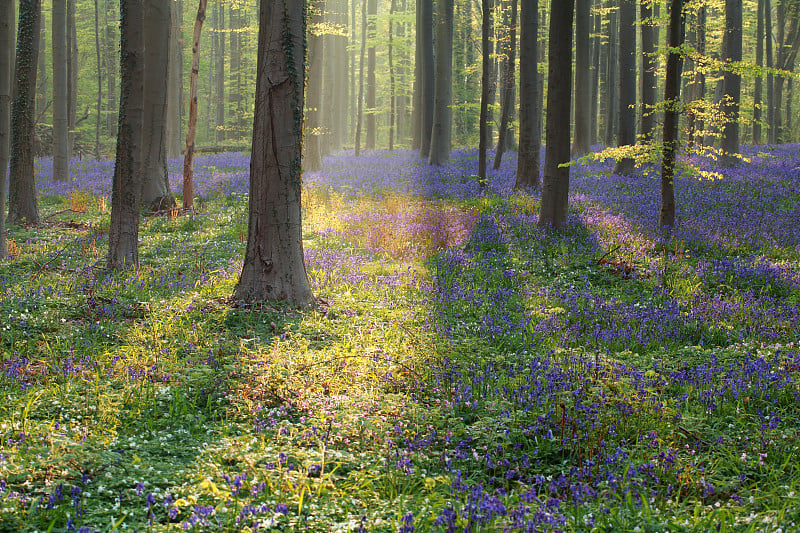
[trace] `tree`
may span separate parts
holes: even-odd
[[[443,165],[449,161],[451,146],[452,102],[452,75],[454,0],[439,0],[437,18],[435,96],[433,112],[433,119],[429,157],[429,165]]]
[[[193,205],[193,167],[194,149],[198,108],[199,47],[202,25],[206,16],[207,0],[200,0],[194,27],[192,46],[192,67],[190,77],[190,107],[186,141],[186,151],[184,159],[183,178],[183,209],[191,209]]]
[[[739,106],[741,94],[741,77],[731,64],[735,62],[740,62],[742,58],[742,0],[726,0],[725,35],[725,55],[724,59],[730,66],[724,71],[723,92],[724,96],[721,108],[726,118],[723,128],[721,146],[723,153],[722,163],[726,165],[732,165],[738,160],[730,154],[739,154]]]
[[[417,79],[420,86],[418,117],[418,123],[420,130],[420,157],[428,160],[433,122],[434,94],[434,64],[433,41],[433,0],[418,0],[417,6],[419,15],[417,26],[417,43],[420,67]]]
[[[69,101],[68,86],[69,82],[67,69],[69,57],[67,43],[67,0],[52,0],[52,53],[53,91],[53,177],[55,181],[65,182],[69,180],[69,124],[68,113]]]
[[[641,59],[641,85],[640,132],[643,142],[652,142],[656,123],[655,110],[657,83],[656,76],[657,65],[656,50],[657,43],[655,26],[657,22],[653,20],[652,0],[641,0],[640,8],[641,30],[640,28],[642,46]]]
[[[608,15],[607,32],[608,40],[607,45],[604,49],[605,55],[604,105],[605,113],[605,120],[604,145],[609,146],[616,144],[616,136],[618,124],[618,91],[616,85],[618,77],[617,73],[618,59],[617,49],[618,45],[618,15],[614,0],[607,0]]]
[[[17,39],[11,123],[11,148],[9,178],[9,203],[8,222],[16,224],[25,223],[38,226],[39,222],[34,173],[34,153],[33,149],[34,137],[36,80],[40,39],[40,0],[20,0],[19,21],[17,32]]]
[[[538,0],[521,0],[520,33],[520,52],[519,147],[517,173],[515,184],[515,189],[524,189],[539,188],[540,182],[540,154],[541,142],[538,133],[536,110],[539,102],[538,58],[539,54],[538,39],[539,30],[538,23]]]
[[[323,97],[323,57],[324,51],[322,29],[325,5],[323,1],[317,0],[311,0],[309,4],[311,25],[309,43],[309,56],[308,61],[309,65],[307,110],[306,121],[306,132],[304,136],[304,165],[307,170],[316,171],[322,169],[322,155],[320,137]]]
[[[363,117],[364,75],[364,64],[366,43],[367,13],[367,0],[363,0],[362,9],[361,46],[359,60],[359,84],[357,100],[357,109],[355,139],[355,155],[357,158],[360,154]]]
[[[510,0],[510,5],[505,5],[503,11],[505,34],[502,42],[503,46],[502,69],[502,92],[501,119],[498,131],[498,141],[493,165],[493,169],[499,169],[505,149],[513,143],[513,134],[511,126],[515,97],[516,44],[517,6],[517,0]]]
[[[94,155],[96,160],[100,160],[100,134],[101,112],[103,96],[103,80],[102,71],[99,22],[99,0],[94,0],[95,51],[96,55],[97,75],[97,98],[96,111],[95,134],[95,144]]]
[[[700,58],[704,57],[706,52],[706,8],[703,4],[697,8],[696,19],[696,34],[695,43],[698,56]],[[688,144],[691,148],[694,144],[702,145],[704,140],[703,132],[704,126],[704,122],[701,116],[698,116],[696,104],[690,111],[689,120]],[[706,84],[705,74],[703,68],[696,68],[694,76],[692,99],[695,102],[701,102],[705,98]]]
[[[224,5],[222,2],[215,4],[214,9],[217,14],[217,23],[214,34],[217,41],[217,49],[218,53],[216,57],[215,69],[215,96],[216,100],[215,127],[215,142],[220,143],[225,140],[225,48],[226,36],[224,30],[225,26]]]
[[[283,0],[262,0],[260,9],[255,109],[250,174],[249,223],[247,245],[242,272],[235,293],[237,299],[250,301],[257,300],[285,301],[295,306],[304,306],[312,303],[313,298],[304,263],[301,220],[301,157],[305,63],[305,5],[301,2],[287,2]]]
[[[144,29],[145,53],[144,102],[142,147],[143,151],[141,205],[155,212],[175,207],[175,200],[169,188],[167,164],[167,95],[169,72],[171,18],[170,13],[170,0],[143,0],[144,14],[146,22]]]
[[[374,150],[376,146],[377,127],[376,122],[376,92],[377,88],[376,77],[376,50],[375,46],[376,32],[377,0],[367,0],[367,39],[369,46],[367,52],[367,79],[366,102],[366,150]]]
[[[121,76],[118,130],[115,167],[112,188],[112,203],[109,233],[109,248],[106,266],[108,270],[120,270],[138,265],[139,210],[141,189],[140,171],[142,164],[142,130],[144,97],[143,93],[145,60],[144,53],[143,0],[120,0],[120,58]]]
[[[492,85],[494,79],[491,56],[491,37],[493,0],[482,0],[482,70],[479,127],[479,163],[478,170],[479,182],[483,187],[486,183],[486,154],[489,142],[489,101],[491,97]]]
[[[591,54],[591,0],[575,0],[575,83],[574,116],[575,123],[574,140],[572,150],[574,156],[580,157],[589,152],[591,143],[591,135],[590,131],[591,125]]]
[[[753,99],[753,144],[757,145],[762,144],[762,130],[761,123],[762,119],[763,95],[763,84],[762,75],[756,75]],[[756,43],[756,64],[759,70],[764,68],[764,43],[765,39],[764,30],[764,0],[758,0],[757,9]]]
[[[0,180],[0,259],[4,259],[7,255],[5,217],[5,204],[7,193],[7,182],[5,178],[8,164],[10,141],[10,117],[11,83],[14,49],[13,23],[14,15],[14,0],[0,0],[0,176],[3,176]]]
[[[617,145],[622,146],[630,146],[636,143],[635,107],[636,101],[636,66],[635,53],[636,49],[635,28],[636,0],[620,0],[619,15],[619,40],[617,49],[618,53],[619,85]],[[628,175],[634,173],[635,163],[633,158],[626,157],[618,160],[613,170],[613,174]]]
[[[680,52],[679,48],[682,44],[682,36],[683,0],[671,0],[668,44],[669,48],[666,71],[664,99],[666,106],[664,115],[662,157],[661,196],[661,207],[658,225],[662,228],[673,228],[675,221],[674,174],[674,168],[677,145],[677,122],[679,114],[680,98]]]
[[[182,136],[183,70],[183,42],[181,21],[182,17],[182,1],[168,0],[170,4],[171,20],[170,28],[167,91],[166,129],[168,157],[173,158],[181,157]],[[218,94],[216,98],[218,107],[225,105],[224,92]],[[224,34],[221,39],[224,44]]]
[[[574,4],[571,0],[566,2],[551,2],[548,59],[548,85],[546,131],[546,151],[540,215],[538,222],[539,226],[551,226],[558,229],[565,225],[568,212],[569,168],[566,164],[570,158],[570,124],[572,61],[572,33]]]

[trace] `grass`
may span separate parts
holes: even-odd
[[[108,205],[97,165],[82,164],[87,179],[39,198],[46,223],[40,228],[11,228],[11,259],[0,266],[0,531],[247,531],[260,530],[309,531],[791,531],[800,520],[800,473],[797,468],[800,287],[799,243],[784,225],[769,226],[747,243],[717,229],[717,218],[682,226],[672,242],[660,242],[637,210],[653,192],[647,181],[637,181],[630,206],[619,202],[620,183],[603,182],[597,167],[576,175],[571,222],[562,235],[535,228],[539,197],[508,193],[511,160],[493,177],[489,195],[477,195],[459,176],[472,174],[470,154],[460,154],[434,177],[412,157],[400,153],[329,159],[326,173],[307,176],[304,206],[306,262],[318,305],[302,312],[277,305],[248,305],[230,300],[241,267],[246,228],[242,157],[228,154],[198,160],[202,211],[190,216],[142,218],[139,269],[110,276],[101,269],[107,245]],[[743,204],[762,221],[787,214],[797,179],[783,171],[799,157],[789,146],[753,162],[768,193]],[[712,208],[687,179],[684,217],[696,221]],[[713,192],[727,206],[741,192],[739,175],[730,171]]]

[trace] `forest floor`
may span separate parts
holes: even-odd
[[[656,226],[660,187],[656,175],[608,176],[609,164],[574,167],[569,225],[561,234],[536,228],[539,197],[510,192],[516,159],[510,153],[484,192],[476,184],[476,153],[455,153],[451,165],[430,169],[406,151],[327,157],[325,172],[306,174],[304,202],[306,263],[318,304],[299,312],[275,305],[246,305],[230,300],[242,263],[246,234],[247,156],[232,153],[197,158],[197,213],[143,217],[138,270],[111,275],[102,270],[106,251],[112,162],[75,161],[71,184],[50,183],[50,162],[37,162],[43,227],[10,229],[10,260],[0,266],[0,531],[412,531],[792,531],[800,524],[800,145],[748,149],[749,162],[730,170],[704,163],[707,177],[681,176],[676,183],[679,227],[666,242]]]

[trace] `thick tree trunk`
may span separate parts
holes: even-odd
[[[723,129],[721,147],[723,152],[722,163],[726,165],[734,165],[739,159],[727,154],[739,154],[739,109],[741,94],[741,78],[739,74],[726,69],[724,77],[723,92],[725,99],[722,109],[726,119]],[[728,63],[741,61],[742,57],[742,0],[726,0],[726,17],[725,30],[727,35],[724,61]]]
[[[194,27],[192,53],[192,67],[190,77],[190,105],[183,173],[183,209],[193,209],[193,168],[194,148],[197,122],[198,102],[199,54],[199,48],[202,25],[205,20],[206,14],[207,0],[200,0]]]
[[[177,158],[181,156],[182,126],[181,112],[182,102],[182,80],[183,76],[182,53],[183,45],[180,4],[172,0],[168,0],[170,12],[169,51],[166,109],[167,158]],[[224,104],[224,95],[218,95],[216,105]]]
[[[214,8],[217,12],[217,24],[216,28],[217,46],[218,53],[216,58],[215,71],[215,96],[216,100],[215,117],[215,142],[220,143],[225,142],[225,107],[226,103],[225,96],[225,51],[226,41],[224,7],[224,3],[218,3]]]
[[[310,4],[310,12],[311,34],[309,40],[309,54],[308,61],[309,65],[307,110],[304,141],[304,159],[303,163],[304,169],[311,171],[317,171],[322,169],[322,155],[320,138],[322,127],[323,87],[324,61],[330,58],[324,58],[322,27],[324,16],[325,2],[318,0],[313,0]]]
[[[420,103],[420,157],[427,160],[429,156],[432,129],[433,125],[434,91],[435,76],[434,71],[433,14],[433,0],[421,0],[420,22],[417,28],[418,33],[417,38],[421,42],[420,76],[417,80],[421,84]]]
[[[655,36],[655,25],[659,23],[653,19],[652,5],[645,0],[640,3],[642,56],[641,54],[641,92],[640,121],[640,132],[643,142],[649,143],[653,140],[656,123],[655,110],[657,85],[656,72],[658,67],[656,55],[657,43]]]
[[[759,72],[755,79],[755,83],[753,99],[753,130],[752,135],[754,144],[758,145],[762,144],[762,131],[761,122],[763,102],[763,81],[762,76]],[[758,0],[757,7],[756,48],[756,64],[760,71],[764,66],[764,0]]]
[[[661,188],[661,207],[658,225],[662,228],[673,228],[675,223],[674,172],[675,157],[677,148],[676,127],[679,114],[680,98],[680,56],[677,48],[682,44],[681,33],[681,27],[683,0],[671,0],[668,44],[670,48],[667,61],[664,99],[667,105],[664,116],[663,135]]]
[[[617,138],[618,116],[618,71],[617,67],[618,55],[617,51],[618,31],[618,13],[615,5],[614,0],[608,0],[608,6],[611,9],[608,14],[608,27],[607,64],[605,84],[605,131],[604,142],[606,146],[615,146]]]
[[[636,42],[635,27],[636,17],[635,0],[620,0],[619,17],[619,32],[618,55],[619,79],[618,121],[617,142],[618,146],[633,146],[636,142],[635,106],[636,102]],[[635,169],[635,161],[631,158],[624,158],[616,162],[613,173],[623,175],[631,175]]]
[[[566,224],[568,212],[569,166],[563,166],[570,158],[570,125],[572,66],[572,34],[574,5],[572,1],[566,2],[552,2],[551,7],[548,59],[548,82],[545,167],[542,189],[541,208],[538,225],[560,229]]]
[[[40,220],[37,205],[34,166],[34,146],[35,105],[38,56],[40,40],[40,0],[20,0],[19,22],[17,32],[17,39],[11,123],[11,147],[9,177],[9,202],[8,223],[38,225]]]
[[[139,178],[142,161],[142,134],[144,98],[143,94],[145,62],[144,49],[143,0],[120,0],[121,84],[118,133],[116,148],[116,158],[112,190],[112,206],[109,233],[109,249],[106,266],[108,270],[120,270],[138,265],[139,203],[141,183]]]
[[[573,156],[578,157],[582,156],[589,152],[591,144],[591,46],[591,6],[592,0],[576,0],[575,4],[575,70],[574,111],[575,129],[572,150]]]
[[[376,147],[377,127],[376,118],[376,92],[377,88],[376,77],[376,50],[375,46],[376,34],[377,0],[368,0],[367,40],[369,45],[367,52],[367,81],[366,104],[366,150],[374,150]]]
[[[452,68],[453,44],[454,0],[438,0],[436,51],[435,97],[429,161],[430,165],[444,165],[450,160],[452,120]]]
[[[50,107],[52,103],[49,99],[49,74],[50,66],[47,61],[47,36],[46,31],[48,27],[46,22],[47,18],[46,10],[40,13],[39,51],[38,56],[38,67],[36,88],[37,94],[35,106],[35,116],[46,121],[46,110]]]
[[[0,180],[0,260],[7,258],[7,250],[5,220],[6,213],[5,211],[8,183],[5,178],[8,166],[10,142],[10,128],[11,84],[15,43],[13,34],[15,10],[14,0],[0,0],[0,176],[3,176]]]
[[[241,300],[285,301],[294,306],[304,306],[312,303],[313,299],[304,263],[301,218],[301,158],[305,30],[304,7],[301,2],[286,2],[278,0],[262,0],[260,10],[256,99],[253,133],[249,206],[249,226],[247,246],[242,273],[234,296]]]
[[[487,153],[489,142],[489,132],[488,128],[489,116],[489,103],[494,77],[491,56],[491,29],[493,25],[492,17],[493,7],[493,0],[482,0],[482,68],[481,97],[479,123],[479,156],[478,175],[481,186],[486,186]]]
[[[175,200],[169,188],[167,164],[167,102],[169,70],[171,20],[170,15],[170,0],[143,0],[144,14],[147,23],[144,28],[145,50],[144,102],[142,148],[143,162],[141,176],[141,205],[154,212],[175,207]]]
[[[536,115],[535,111],[539,100],[538,59],[539,52],[538,39],[539,30],[538,23],[538,0],[521,0],[520,37],[520,74],[519,147],[517,170],[515,189],[538,189],[540,185],[540,157],[541,139],[537,138]]]
[[[504,54],[502,78],[503,90],[501,113],[501,120],[498,132],[498,140],[493,167],[496,171],[500,167],[504,151],[513,144],[513,133],[510,128],[513,117],[515,98],[515,86],[517,15],[517,0],[510,0],[510,5],[504,9],[505,24],[507,33],[504,45]]]
[[[67,34],[67,0],[52,0],[52,50],[53,94],[53,180],[61,182],[69,181],[69,143],[68,104],[69,93],[68,89],[69,79],[68,64],[69,60]]]

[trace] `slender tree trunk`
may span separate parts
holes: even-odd
[[[182,87],[183,70],[182,57],[183,40],[182,33],[182,12],[180,3],[173,0],[168,0],[170,11],[169,51],[167,88],[166,115],[167,157],[172,158],[180,158],[182,145],[182,121],[181,112],[183,96]],[[219,95],[216,104],[224,106],[224,95]]]
[[[785,142],[790,143],[792,142],[792,111],[791,106],[793,98],[793,91],[794,79],[790,77],[787,80],[787,90],[785,116]]]
[[[618,31],[618,14],[615,5],[614,0],[608,0],[608,5],[612,8],[608,15],[608,45],[607,60],[606,83],[606,97],[607,97],[605,109],[606,113],[605,146],[614,146],[617,140],[618,112],[618,87],[617,89],[618,75],[617,65],[618,57],[617,49]]]
[[[95,20],[95,45],[96,57],[97,79],[97,98],[96,113],[95,136],[95,144],[94,155],[96,160],[100,160],[100,128],[102,107],[103,95],[103,83],[101,55],[99,23],[99,0],[94,0]]]
[[[434,70],[433,15],[433,0],[421,0],[420,24],[417,28],[418,35],[421,45],[421,64],[420,77],[417,82],[421,83],[420,106],[420,157],[427,160],[430,152],[430,146],[433,123],[434,93],[434,85],[435,77]]]
[[[117,137],[118,115],[118,110],[116,98],[118,90],[116,78],[117,66],[115,59],[118,55],[116,51],[118,46],[119,39],[115,40],[112,27],[109,23],[108,12],[110,1],[106,0],[104,7],[104,21],[106,74],[107,86],[108,103],[106,111],[106,127],[108,136],[113,137]]]
[[[537,132],[535,110],[540,97],[539,92],[538,67],[538,36],[539,32],[538,23],[538,0],[521,0],[520,41],[520,74],[519,149],[515,189],[538,189],[540,185],[540,156],[541,140],[535,136]]]
[[[15,45],[13,33],[15,12],[14,0],[0,0],[0,178],[0,230],[0,260],[5,259],[7,255],[6,230],[5,226],[7,189],[8,185],[6,178],[9,160],[10,138],[10,122],[11,94],[14,54]]]
[[[701,5],[697,8],[696,23],[696,44],[698,56],[702,58],[706,53],[706,7]],[[702,147],[704,139],[704,123],[703,118],[693,111],[690,115],[689,120],[689,134],[688,143],[690,147],[695,145]],[[692,100],[698,105],[702,105],[703,110],[706,106],[704,102],[706,89],[706,83],[704,71],[701,69],[697,69],[694,76]]]
[[[741,78],[739,74],[727,69],[724,75],[724,90],[725,100],[722,109],[726,119],[723,129],[721,147],[723,152],[722,163],[726,165],[734,165],[738,159],[729,155],[739,153],[739,109],[741,94]],[[726,63],[740,62],[742,58],[742,0],[726,0],[726,30],[727,35],[725,57]]]
[[[216,97],[215,120],[215,143],[221,143],[225,141],[225,50],[226,36],[225,31],[224,3],[219,3],[214,7],[218,12],[218,25],[216,29],[218,52],[215,68],[215,93]]]
[[[770,143],[775,144],[777,141],[777,132],[775,120],[775,102],[774,77],[771,71],[767,75],[767,85],[766,89],[767,95],[767,121],[769,129],[768,139]],[[771,0],[764,0],[765,29],[766,35],[765,45],[766,65],[768,69],[774,68],[772,25],[772,11]]]
[[[52,0],[52,50],[53,94],[53,180],[61,182],[69,182],[69,139],[68,104],[69,92],[68,64],[70,60],[68,52],[67,27],[67,0]]]
[[[653,19],[652,5],[645,0],[640,3],[641,33],[642,50],[641,61],[641,84],[640,131],[643,142],[649,143],[653,140],[656,123],[655,110],[657,85],[656,72],[658,67],[656,55],[657,43],[655,37],[655,25],[659,23]]]
[[[171,0],[143,0],[144,16],[147,22],[144,28],[145,50],[144,100],[142,145],[143,159],[141,178],[142,184],[140,205],[154,212],[175,207],[175,200],[169,188],[167,164],[167,121],[170,44],[170,30],[171,26],[170,7]]]
[[[658,225],[662,228],[673,228],[675,224],[674,171],[675,158],[677,149],[676,127],[679,114],[680,98],[680,55],[677,49],[682,43],[682,35],[681,28],[683,0],[671,0],[668,44],[670,49],[667,62],[664,99],[667,104],[664,117],[662,159],[661,196],[661,207]]]
[[[589,152],[591,144],[591,100],[591,6],[592,0],[576,0],[575,4],[575,65],[574,116],[575,124],[574,139],[572,149],[573,156],[578,157],[582,156]]]
[[[73,148],[76,134],[75,130],[77,123],[78,81],[79,65],[78,63],[79,57],[76,20],[76,0],[67,0],[67,7],[66,30],[68,55],[67,72],[67,94],[68,160],[74,156],[74,152]]]
[[[760,72],[755,79],[755,83],[753,99],[753,144],[759,145],[762,144],[761,114],[763,98],[763,82]],[[759,68],[759,72],[764,67],[764,0],[758,0],[757,7],[756,48],[756,64]]]
[[[142,133],[144,97],[143,93],[145,61],[144,54],[144,9],[142,0],[120,0],[121,84],[116,158],[112,189],[112,205],[109,232],[109,248],[106,266],[108,270],[120,270],[138,265],[139,203],[141,182],[139,178],[142,159]]]
[[[310,4],[310,12],[311,34],[309,40],[309,53],[308,62],[309,66],[307,110],[304,143],[305,154],[304,161],[305,168],[310,171],[317,171],[322,169],[321,133],[322,123],[324,61],[328,61],[331,59],[324,56],[322,26],[324,19],[325,2],[318,0],[313,0]]]
[[[367,82],[366,105],[366,150],[374,150],[376,147],[377,128],[376,117],[376,50],[375,46],[376,34],[377,0],[368,0],[367,40],[369,45],[367,52]]]
[[[190,77],[190,107],[186,141],[186,151],[184,160],[183,179],[183,209],[193,209],[193,163],[195,138],[197,121],[199,62],[199,48],[202,25],[206,16],[207,0],[200,0],[193,33],[192,60],[192,67]]]
[[[233,133],[234,139],[241,139],[244,135],[241,122],[241,99],[242,99],[240,78],[241,72],[241,44],[240,21],[241,15],[239,6],[230,5],[229,10],[229,19],[231,32],[230,37],[230,66],[229,70],[231,78],[231,84],[232,89],[229,93],[229,104],[232,115],[229,119]]]
[[[39,44],[37,82],[36,86],[37,92],[35,107],[35,117],[47,121],[46,112],[52,103],[49,99],[49,77],[48,72],[50,69],[47,60],[47,15],[46,9],[40,13],[40,21]],[[35,129],[36,123],[33,124]]]
[[[358,117],[358,104],[357,100],[358,96],[358,91],[356,91],[356,64],[358,57],[358,53],[356,47],[356,38],[357,0],[350,0],[351,8],[351,28],[350,32],[351,46],[352,51],[351,55],[350,86],[352,89],[350,127],[348,139],[355,140]]]
[[[636,103],[636,38],[635,31],[636,7],[635,0],[620,0],[619,17],[619,34],[618,55],[619,77],[618,127],[617,138],[619,146],[631,146],[636,144],[635,107]],[[617,161],[613,171],[614,174],[629,175],[635,171],[635,161],[631,158],[624,158]]]
[[[393,52],[394,24],[393,18],[396,10],[396,0],[391,0],[388,24],[388,56],[390,83],[390,115],[389,138],[389,150],[394,150],[394,142],[396,121],[397,105],[397,99],[395,83],[395,72]]]
[[[516,43],[517,21],[517,0],[510,0],[510,10],[507,6],[504,12],[508,16],[505,25],[507,29],[507,39],[508,43],[505,47],[502,78],[503,88],[503,102],[501,110],[501,119],[495,157],[493,166],[495,170],[500,168],[504,150],[511,144],[510,140],[513,136],[510,125],[513,119],[515,96]]]
[[[487,152],[490,139],[488,127],[489,117],[489,102],[492,89],[491,88],[494,79],[491,55],[491,29],[493,25],[492,16],[493,8],[493,0],[482,0],[482,68],[481,97],[479,127],[479,156],[478,175],[481,186],[486,186]]]
[[[597,144],[598,138],[598,108],[600,61],[602,22],[602,18],[599,13],[593,14],[594,34],[592,38],[592,60],[591,83],[590,125],[590,145]]]
[[[452,69],[453,47],[454,0],[438,0],[436,52],[435,100],[429,159],[429,165],[444,165],[450,160],[452,122]]]
[[[367,0],[363,0],[362,9],[361,44],[359,62],[359,85],[357,105],[357,114],[355,140],[355,148],[354,152],[356,157],[360,156],[363,115],[364,85],[364,70],[367,31]]]
[[[570,116],[571,104],[573,20],[574,6],[573,1],[563,2],[553,1],[551,7],[548,59],[548,83],[545,167],[542,189],[541,207],[538,225],[559,229],[566,225],[568,212],[569,166],[562,166],[570,160]]]
[[[39,221],[34,174],[34,137],[36,82],[40,39],[40,0],[20,0],[15,67],[11,122],[11,148],[9,178],[9,202],[8,223],[38,225]]]
[[[294,306],[305,306],[312,303],[313,298],[304,263],[301,214],[301,167],[303,90],[304,76],[305,8],[302,2],[287,2],[280,0],[262,0],[260,10],[257,81],[250,182],[248,241],[242,273],[234,295],[238,300],[252,300],[285,301]]]

